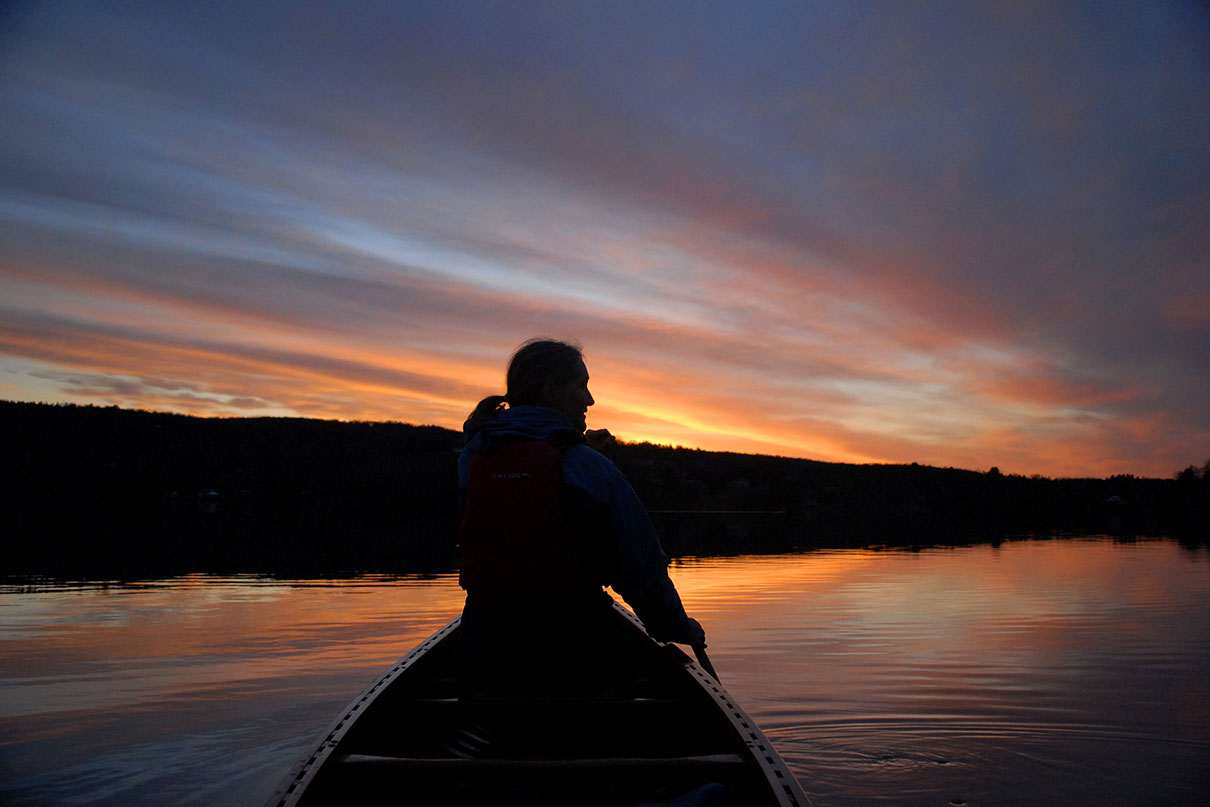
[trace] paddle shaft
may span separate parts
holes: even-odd
[[[721,682],[718,675],[705,651],[705,644],[693,644],[692,648],[696,657],[698,664],[717,681]]]

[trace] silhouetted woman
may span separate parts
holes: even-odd
[[[602,587],[608,585],[624,598],[656,639],[691,644],[705,643],[701,624],[687,616],[667,570],[668,561],[646,512],[624,475],[596,448],[613,442],[607,431],[585,433],[587,409],[595,403],[588,388],[589,376],[580,349],[564,342],[542,339],[526,342],[514,353],[508,368],[505,395],[484,398],[463,426],[467,441],[458,466],[466,506],[458,535],[461,559],[460,582],[467,592],[461,629],[464,677],[475,690],[555,692],[608,685],[611,677],[624,675],[624,661],[614,657],[609,601]]]

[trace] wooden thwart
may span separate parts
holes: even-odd
[[[745,760],[737,754],[716,754],[670,757],[603,757],[563,759],[429,758],[401,757],[361,754],[347,754],[336,758],[335,763],[342,767],[409,770],[428,770],[433,772],[506,771],[578,771],[620,769],[666,769],[711,768],[746,765]]]
[[[606,708],[613,709],[629,707],[663,706],[681,704],[683,700],[667,697],[624,697],[610,696],[556,697],[544,696],[522,697],[511,696],[505,697],[417,697],[409,701],[412,705],[438,707],[453,709],[458,708],[543,709],[590,708]]]

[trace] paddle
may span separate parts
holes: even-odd
[[[705,645],[701,643],[691,645],[699,665],[717,681],[721,682],[718,675],[705,651]]]

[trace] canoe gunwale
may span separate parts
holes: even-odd
[[[666,651],[676,655],[678,660],[707,695],[727,718],[738,736],[742,739],[753,763],[762,771],[775,797],[786,807],[804,807],[810,803],[796,778],[755,721],[734,701],[719,681],[680,648],[673,644],[650,639]],[[646,630],[637,617],[615,600],[613,606],[635,628],[647,636]]]

